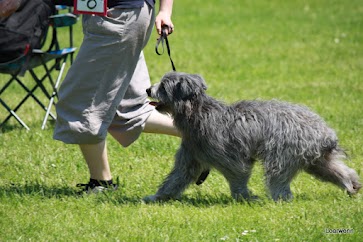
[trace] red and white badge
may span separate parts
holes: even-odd
[[[93,14],[97,15],[106,16],[107,14],[107,0],[74,0],[74,12],[77,14]]]

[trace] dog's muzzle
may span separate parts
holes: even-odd
[[[148,95],[150,98],[151,94],[151,88],[152,87],[146,89],[147,96]]]
[[[150,101],[149,104],[156,107],[158,106],[159,102],[154,101]],[[150,96],[151,98],[151,91],[152,93],[151,88],[152,87],[148,88],[147,87],[146,92],[149,98]]]

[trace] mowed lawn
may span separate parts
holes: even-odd
[[[263,170],[260,164],[256,165],[249,184],[252,191],[260,197],[259,201],[248,203],[236,203],[230,196],[227,181],[214,170],[202,186],[191,185],[180,200],[157,204],[144,204],[141,200],[144,196],[152,194],[172,167],[174,155],[180,142],[178,138],[159,135],[143,134],[138,141],[128,148],[123,148],[108,136],[108,147],[111,167],[114,179],[119,178],[120,188],[115,192],[96,195],[78,195],[76,184],[88,182],[88,170],[77,146],[64,144],[52,139],[54,123],[49,121],[45,130],[40,129],[45,112],[31,99],[17,112],[32,129],[28,132],[12,118],[3,128],[0,135],[0,241],[278,241],[363,241],[363,192],[352,198],[335,186],[322,182],[302,172],[293,182],[291,187],[295,197],[292,202],[272,202],[264,187]],[[202,74],[208,83],[208,94],[229,103],[241,99],[278,99],[306,105],[319,113],[338,134],[341,146],[345,148],[351,158],[345,162],[363,177],[363,3],[358,0],[295,0],[291,1],[235,0],[216,1],[185,0],[175,1],[173,17],[175,32],[169,39],[173,59],[178,71]],[[152,83],[157,82],[171,67],[167,54],[158,57],[153,50],[157,36],[154,32],[145,51]],[[25,94],[15,82],[0,97],[11,105],[16,105]],[[75,28],[76,46],[80,45],[82,37],[80,21]],[[6,110],[0,106],[0,121],[7,116]],[[0,86],[4,84],[8,76],[0,74]],[[30,86],[34,85],[32,81],[25,81]]]

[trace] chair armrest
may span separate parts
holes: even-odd
[[[56,28],[61,27],[65,27],[73,25],[77,22],[78,18],[77,16],[71,13],[67,13],[63,14],[59,14],[53,15],[49,17],[51,22],[51,25]]]
[[[62,10],[68,9],[71,7],[64,5],[56,5],[55,7],[57,11]]]

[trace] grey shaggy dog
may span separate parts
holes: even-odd
[[[174,119],[174,124],[182,135],[182,142],[176,155],[174,167],[171,172],[160,186],[156,194],[144,198],[145,202],[178,199],[189,184],[196,181],[199,175],[204,171],[214,168],[223,174],[229,184],[232,197],[238,200],[249,199],[253,197],[247,186],[255,160],[262,160],[265,172],[266,185],[274,200],[288,200],[293,198],[290,188],[290,183],[299,171],[303,170],[321,180],[333,183],[346,191],[351,195],[356,194],[361,187],[357,173],[342,162],[347,157],[338,144],[338,139],[333,129],[329,128],[321,118],[306,107],[275,100],[267,101],[240,101],[229,106],[205,94],[206,84],[202,77],[198,75],[174,72],[165,74],[160,83],[154,85],[147,90],[148,96],[158,101],[154,103],[159,111],[170,113]]]

